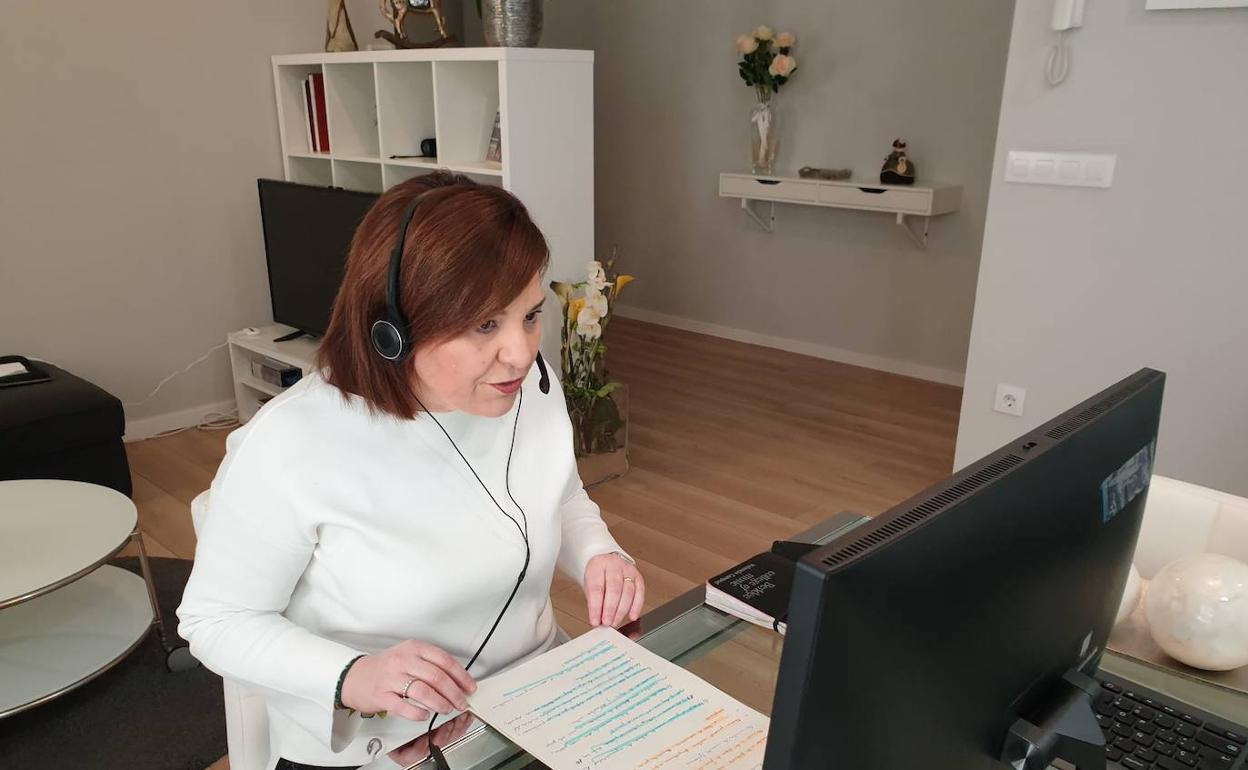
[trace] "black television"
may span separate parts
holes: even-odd
[[[319,336],[327,329],[332,306],[342,278],[348,249],[356,228],[378,194],[265,179],[257,179],[273,316],[275,322],[293,327],[298,332]]]
[[[1098,686],[1094,680],[1131,564],[1152,469],[1166,375],[1145,368],[979,461],[801,559],[796,570],[764,764],[765,770],[809,769],[886,770],[913,767],[972,769],[1046,767],[1056,755],[1081,768],[1105,766],[1103,739],[1092,709]]]

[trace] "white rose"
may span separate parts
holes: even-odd
[[[792,33],[784,32],[777,35],[775,39],[775,43],[778,48],[789,48],[796,44],[795,37]]]
[[[596,322],[587,324],[580,324],[578,321],[577,331],[578,335],[588,339],[597,339],[601,337],[602,331],[600,324]]]
[[[776,56],[772,61],[769,67],[769,71],[773,76],[782,77],[788,77],[796,68],[796,62],[794,58],[790,56],[781,54]]]
[[[758,46],[758,41],[751,35],[742,35],[737,38],[736,45],[739,52],[745,56],[757,50]]]
[[[755,29],[753,33],[753,37],[760,41],[765,41],[773,39],[773,30],[769,27],[762,25]]]

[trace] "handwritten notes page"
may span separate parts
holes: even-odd
[[[481,681],[469,700],[471,711],[553,770],[614,770],[621,767],[642,770],[757,770],[761,768],[769,722],[767,718],[686,671],[648,651],[610,628],[596,628],[515,668]]]

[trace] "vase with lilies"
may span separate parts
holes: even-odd
[[[554,281],[550,287],[559,299],[562,311],[561,340],[561,374],[566,403],[572,426],[575,455],[580,458],[595,454],[614,452],[621,448],[620,432],[625,422],[616,399],[621,383],[610,380],[606,366],[606,346],[603,336],[611,320],[614,304],[623,288],[633,280],[633,276],[616,274],[614,254],[604,263],[593,261],[587,264],[587,279],[575,283]]]

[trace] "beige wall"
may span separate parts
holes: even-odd
[[[639,276],[626,301],[638,309],[737,330],[748,338],[959,382],[965,359],[1012,6],[1000,0],[875,0],[864,2],[721,0],[588,0],[576,3],[548,1],[542,46],[593,48],[596,52],[596,229],[599,254],[619,244],[625,268]],[[961,182],[966,189],[961,212],[932,221],[929,250],[916,250],[886,214],[779,205],[777,232],[768,236],[742,214],[737,201],[717,197],[718,173],[744,170],[748,159],[747,123],[753,97],[735,72],[734,37],[764,22],[797,33],[799,73],[781,92],[781,171],[793,174],[799,166],[849,166],[867,178],[875,176],[896,135],[909,139],[922,179]],[[471,42],[478,24],[471,0],[463,5]]]
[[[1144,365],[1169,372],[1158,455],[1158,472],[1248,495],[1248,320],[1244,301],[1248,284],[1248,149],[1243,145],[1248,118],[1248,9],[1146,12],[1140,0],[1099,0],[1088,3],[1084,26],[1072,35],[1073,63],[1068,82],[1052,90],[1041,75],[1049,41],[1049,3],[1019,2],[1011,41],[956,460],[961,467]],[[1008,149],[1112,152],[1119,156],[1114,186],[1105,190],[1003,184],[1003,159]],[[999,381],[1028,387],[1025,418],[1019,420],[989,410]]]
[[[640,309],[900,365],[932,376],[958,378],[963,365],[992,144],[1010,9],[996,0],[943,0],[918,6],[898,0],[830,7],[820,2],[550,2],[544,45],[596,48],[597,241],[600,254],[619,244],[626,268],[640,275],[629,301]],[[126,401],[138,401],[159,381],[219,344],[228,331],[270,319],[254,179],[281,175],[268,56],[320,48],[323,8],[305,1],[151,5],[85,4],[68,17],[50,3],[7,3],[0,7],[0,87],[6,106],[0,139],[0,350],[45,357],[97,382]],[[931,248],[915,251],[885,215],[782,205],[777,235],[762,234],[730,200],[716,196],[717,174],[744,165],[750,92],[736,79],[731,39],[762,21],[798,32],[801,71],[782,95],[783,165],[850,165],[865,175],[874,174],[894,135],[909,138],[923,178],[963,182],[966,192],[962,212],[933,222]],[[231,400],[226,353],[220,351],[127,415],[134,422]],[[357,37],[365,46],[382,23],[372,1],[349,0]],[[452,10],[476,26],[470,2]]]
[[[16,352],[45,358],[91,380],[128,402],[140,400],[161,380],[224,341],[226,332],[271,320],[255,181],[258,176],[281,177],[281,167],[270,64],[271,54],[321,50],[326,3],[303,0],[217,0],[206,4],[0,2],[0,247],[0,353]],[[127,410],[128,419],[150,427],[165,424],[161,416],[234,400],[226,355],[222,349],[192,371],[172,381],[151,401]],[[384,24],[374,1],[353,0],[349,6],[361,46]],[[411,25],[413,37],[429,34],[427,21]]]
[[[0,141],[0,238],[0,349],[43,357],[99,384],[125,401],[140,400],[162,379],[224,341],[226,332],[269,319],[267,283],[255,188],[256,177],[281,175],[269,55],[310,49],[320,44],[323,16],[299,0],[260,3],[226,0],[214,3],[84,3],[67,10],[56,3],[4,3],[0,8],[0,82],[5,106]],[[168,384],[152,401],[126,412],[129,421],[233,399],[227,356],[223,349],[190,373]]]

